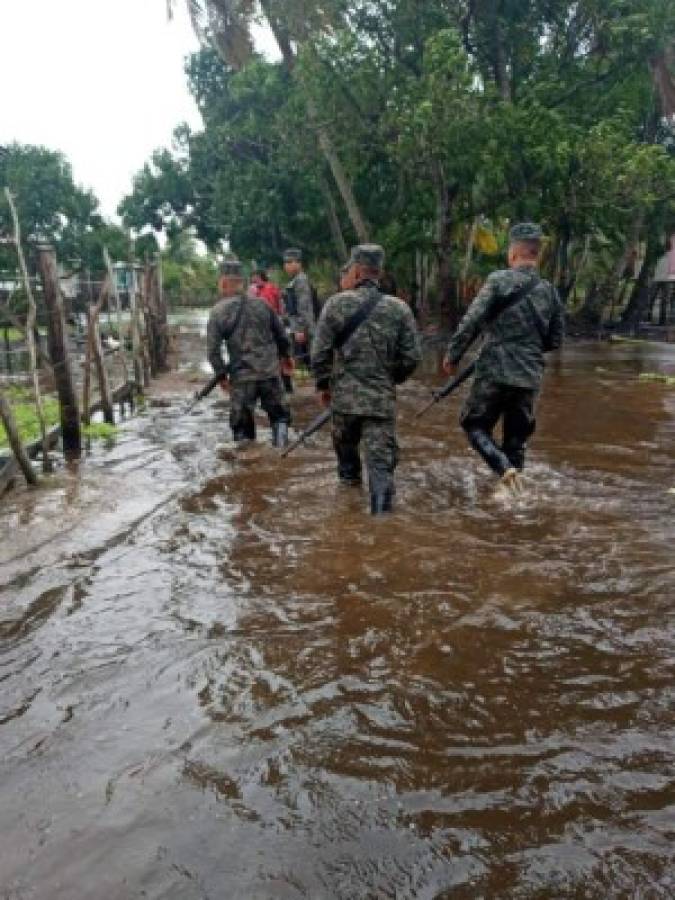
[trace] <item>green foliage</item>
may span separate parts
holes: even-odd
[[[102,252],[106,245],[113,259],[129,259],[132,252],[131,241],[128,231],[106,220],[97,212],[98,202],[94,195],[75,184],[70,165],[62,154],[42,147],[14,143],[5,148],[0,157],[0,189],[8,186],[13,195],[22,233],[22,241],[29,263],[34,263],[32,256],[36,243],[47,241],[55,246],[59,260],[67,267],[83,266],[95,272],[101,272],[104,268]],[[16,252],[11,242],[0,243],[0,269],[16,270],[17,265]],[[0,237],[14,235],[10,211],[2,191],[0,195]]]
[[[414,261],[417,250],[431,259],[439,296],[446,302],[458,277],[482,275],[499,260],[468,244],[477,224],[493,234],[503,251],[510,221],[527,218],[541,220],[549,237],[545,268],[565,297],[575,286],[609,285],[627,247],[648,244],[650,264],[675,224],[675,128],[662,117],[675,91],[672,69],[675,7],[669,0],[582,0],[573,4],[559,0],[506,0],[500,3],[450,3],[438,0],[306,4],[300,0],[231,4],[218,0],[199,0],[197,5],[211,26],[200,35],[214,45],[192,56],[187,67],[189,83],[204,118],[203,132],[177,129],[175,152],[159,151],[135,181],[134,192],[122,205],[126,223],[136,228],[161,228],[167,235],[190,228],[214,250],[226,239],[241,257],[274,261],[285,244],[299,244],[314,258],[337,258],[330,220],[331,199],[346,244],[354,242],[353,219],[329,154],[337,158],[372,237],[386,245],[390,267],[406,285],[415,279]],[[255,15],[263,15],[277,39],[284,62],[270,63],[251,53],[250,28]],[[224,8],[231,12],[229,37]]]
[[[98,439],[110,442],[116,437],[119,432],[119,428],[113,424],[102,422],[93,422],[82,427],[82,432],[85,437],[91,439]]]
[[[12,386],[4,389],[13,412],[21,440],[25,443],[31,442],[41,437],[40,428],[32,393],[28,388]],[[43,395],[43,408],[47,429],[51,428],[59,422],[59,406],[57,398],[52,395]],[[0,433],[0,447],[7,447],[8,443],[4,427]]]

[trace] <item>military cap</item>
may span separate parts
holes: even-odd
[[[385,251],[380,245],[374,244],[363,244],[352,247],[349,265],[357,264],[380,270],[384,267]]]
[[[302,262],[303,258],[303,254],[301,250],[297,248],[289,248],[284,251],[283,256],[283,262],[291,262],[293,261]]]
[[[510,230],[509,235],[509,243],[515,243],[521,241],[541,241],[544,235],[540,225],[532,222],[516,223]]]
[[[239,259],[238,260],[234,255],[223,260],[220,267],[221,276],[242,276],[242,265]]]

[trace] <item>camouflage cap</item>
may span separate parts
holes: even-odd
[[[283,256],[283,261],[286,262],[294,262],[292,261],[302,262],[303,258],[303,254],[301,249],[295,248],[289,248],[284,251]]]
[[[380,245],[374,244],[363,244],[352,247],[349,265],[358,264],[374,269],[380,270],[383,268],[385,259],[385,251]]]
[[[242,265],[239,259],[234,256],[230,256],[223,260],[220,266],[220,274],[226,276],[237,276],[241,277],[243,273]]]
[[[543,232],[539,224],[531,222],[516,223],[510,230],[509,235],[509,243],[515,243],[521,241],[539,241],[543,239]]]

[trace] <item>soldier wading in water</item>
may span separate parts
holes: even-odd
[[[292,374],[294,364],[290,354],[290,343],[281,320],[261,298],[248,298],[244,292],[244,282],[240,262],[232,260],[226,263],[219,283],[222,297],[210,314],[207,331],[207,344],[208,358],[215,375],[222,374],[221,388],[228,391],[228,376],[231,402],[230,409],[230,424],[235,442],[254,440],[256,435],[254,412],[258,399],[269,418],[272,429],[274,446],[283,448],[288,442],[288,429],[291,417],[280,374]],[[225,364],[222,354],[222,342],[228,344],[229,366]]]
[[[379,245],[355,246],[341,277],[342,292],[327,300],[320,317],[312,347],[312,368],[322,405],[332,408],[332,431],[340,481],[345,484],[360,484],[361,478],[360,440],[364,444],[372,514],[391,511],[394,491],[394,475],[398,454],[395,421],[395,385],[402,383],[411,375],[422,358],[413,316],[407,305],[396,298],[382,294],[378,286],[384,263],[384,251]]]
[[[478,360],[472,388],[462,411],[460,421],[472,446],[507,486],[516,487],[524,465],[526,441],[535,431],[534,410],[544,371],[544,354],[561,347],[564,331],[563,309],[555,287],[538,275],[538,263],[543,234],[540,227],[533,223],[521,223],[511,228],[508,258],[510,268],[492,273],[472,303],[449,344],[444,361],[444,371],[454,376],[459,360],[478,336],[486,338]],[[493,441],[492,432],[501,417],[504,426],[501,447]]]

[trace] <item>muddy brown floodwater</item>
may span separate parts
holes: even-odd
[[[362,491],[337,488],[327,434],[283,463],[265,444],[237,458],[229,447],[225,409],[217,398],[189,417],[178,417],[180,378],[157,388],[176,401],[128,421],[114,446],[96,448],[79,475],[63,472],[32,495],[21,490],[3,499],[0,612],[0,898],[11,900],[258,898],[672,898],[675,894],[675,492],[675,390],[636,379],[640,370],[675,372],[675,346],[573,345],[550,368],[524,496],[512,502],[494,497],[490,479],[469,451],[456,425],[457,400],[446,402],[415,426],[411,418],[436,380],[434,363],[401,393],[401,459],[397,513],[372,521]],[[307,422],[316,411],[307,388],[294,397],[297,422]]]

